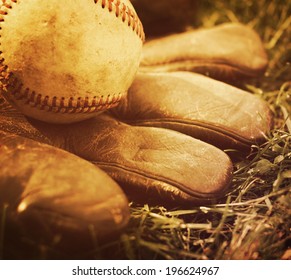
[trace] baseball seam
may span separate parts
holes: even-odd
[[[5,93],[9,91],[9,95],[13,96],[15,100],[23,100],[26,105],[50,112],[59,113],[91,113],[112,108],[118,105],[124,93],[112,94],[84,98],[80,97],[75,98],[71,97],[67,98],[54,96],[54,97],[45,96],[30,89],[25,87],[9,70],[9,67],[5,63],[2,50],[0,48],[0,56],[3,56],[0,60],[0,87]],[[94,0],[94,4],[99,4],[103,9],[107,9],[111,13],[115,11],[115,16],[119,18],[131,28],[144,43],[145,37],[143,27],[136,13],[126,5],[118,0]],[[13,4],[17,4],[19,0],[1,0],[2,3],[0,9],[0,23],[4,22],[9,10],[13,9]],[[2,34],[0,25],[0,47]]]
[[[127,22],[128,26],[132,28],[144,43],[145,37],[145,36],[142,24],[137,15],[135,12],[123,3],[120,2],[120,0],[94,0],[95,5],[96,4],[100,3],[103,9],[107,8],[110,13],[114,11],[115,9],[115,15],[117,18],[121,18],[123,22]]]

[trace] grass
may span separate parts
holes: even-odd
[[[120,239],[104,246],[99,252],[111,251],[116,253],[111,258],[134,259],[282,259],[291,258],[291,121],[289,115],[291,111],[291,39],[291,5],[290,1],[220,1],[204,1],[199,12],[200,19],[195,24],[208,27],[225,22],[241,22],[249,25],[260,34],[270,58],[269,67],[264,77],[250,81],[244,87],[268,102],[275,116],[275,128],[266,138],[266,143],[261,146],[253,146],[252,151],[248,156],[235,163],[235,171],[231,189],[224,200],[219,204],[208,206],[193,207],[192,209],[167,209],[163,206],[151,207],[147,205],[141,205],[131,204],[131,218],[130,225]],[[105,252],[101,257],[108,257]]]
[[[291,111],[291,40],[291,5],[290,1],[273,1],[269,0],[248,1],[220,0],[214,1],[206,0],[201,3],[199,12],[194,24],[198,26],[205,26],[210,27],[217,24],[230,21],[246,23],[252,27],[260,34],[269,55],[270,62],[269,67],[264,77],[250,81],[244,87],[268,102],[275,116],[275,128],[266,138],[266,143],[260,146],[253,146],[250,154],[234,163],[235,171],[231,189],[225,198],[215,205],[201,206],[185,209],[181,208],[167,209],[163,206],[155,206],[131,204],[131,219],[129,225],[123,234],[119,237],[101,245],[96,244],[96,249],[92,252],[88,252],[74,258],[119,259],[235,259],[291,259],[291,123],[289,115]],[[36,258],[60,258],[67,257],[54,252],[50,246],[35,244],[33,240],[25,240],[29,247],[34,249]],[[0,255],[3,236],[0,231]],[[0,223],[4,223],[5,216],[1,216]]]

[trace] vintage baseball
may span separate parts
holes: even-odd
[[[0,5],[0,58],[1,68],[0,82],[1,94],[27,116],[48,122],[57,123],[69,123],[88,119],[107,109],[117,106],[126,93],[134,79],[140,62],[142,46],[144,39],[143,27],[132,5],[129,0],[71,0],[67,1],[51,0],[1,0]]]

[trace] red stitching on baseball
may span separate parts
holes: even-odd
[[[2,56],[0,59],[0,87],[5,91],[10,91],[11,95],[13,95],[16,100],[25,100],[25,103],[33,107],[37,107],[41,110],[50,111],[57,113],[72,113],[95,112],[112,108],[118,105],[122,97],[122,93],[107,95],[106,100],[103,95],[99,97],[94,96],[90,102],[89,97],[75,99],[71,97],[67,99],[67,106],[65,97],[59,98],[55,96],[51,98],[48,96],[43,97],[42,94],[37,94],[28,88],[24,89],[24,85],[10,72],[7,65],[4,64],[5,60]],[[144,42],[145,38],[142,25],[137,15],[128,7],[122,2],[122,9],[120,9],[120,0],[94,0],[95,5],[96,4],[101,2],[101,6],[103,9],[108,8],[109,13],[113,11],[113,6],[114,4],[116,17],[120,17],[124,23],[128,18],[128,24]],[[12,5],[19,2],[16,0],[1,0],[2,4],[0,8],[0,22],[4,22],[9,9],[13,9]],[[136,25],[139,27],[135,30]],[[2,51],[0,51],[0,55],[2,55]],[[52,100],[50,105],[50,99]]]
[[[94,0],[95,5],[96,4],[101,3],[101,7],[104,9],[107,8],[109,12],[112,12],[115,6],[115,13],[116,17],[120,17],[123,22],[127,21],[128,25],[132,27],[132,30],[136,32],[136,34],[140,37],[143,42],[145,41],[145,36],[142,24],[137,15],[131,8],[123,3],[120,2],[120,0]],[[138,28],[135,27],[138,26]]]
[[[112,3],[113,0],[109,0],[108,6],[109,12],[112,12],[113,8]]]

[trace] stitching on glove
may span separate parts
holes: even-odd
[[[195,126],[203,128],[218,134],[220,134],[223,136],[227,136],[236,141],[240,142],[240,143],[245,145],[248,147],[257,142],[255,141],[259,139],[249,139],[240,135],[237,134],[226,128],[222,128],[214,125],[208,124],[202,121],[193,121],[181,119],[174,119],[164,118],[158,119],[160,118],[154,118],[156,119],[135,120],[131,121],[125,120],[125,122],[131,125],[140,126],[153,126],[153,124],[157,124],[164,123],[171,125],[183,125],[187,126],[188,125],[191,127]],[[262,135],[262,140],[263,138],[263,133]]]
[[[125,171],[125,172],[134,174],[134,175],[145,178],[145,179],[159,182],[170,185],[182,194],[183,193],[192,197],[192,199],[213,199],[217,198],[217,195],[223,194],[224,190],[227,189],[228,185],[227,185],[222,189],[218,192],[208,192],[204,193],[202,192],[198,192],[182,184],[177,181],[173,180],[170,179],[160,175],[150,174],[148,172],[144,172],[141,170],[136,169],[138,168],[131,168],[122,164],[117,163],[113,162],[107,162],[97,161],[95,160],[90,162],[96,165],[102,169],[107,171],[107,172],[111,171],[106,168],[111,168]],[[111,177],[114,178],[114,174],[110,174]],[[117,179],[114,180],[118,181]]]
[[[245,68],[245,69],[241,66],[237,66],[222,60],[214,59],[205,60],[197,59],[182,59],[176,58],[178,59],[169,59],[166,61],[157,61],[152,63],[145,61],[141,61],[141,70],[146,72],[147,71],[151,72],[156,70],[160,68],[162,69],[166,68],[171,71],[185,71],[185,69],[196,70],[196,72],[209,73],[209,72],[215,75],[221,75],[227,73],[230,79],[236,77],[234,73],[238,73],[245,76],[256,76],[257,71],[255,70]]]

